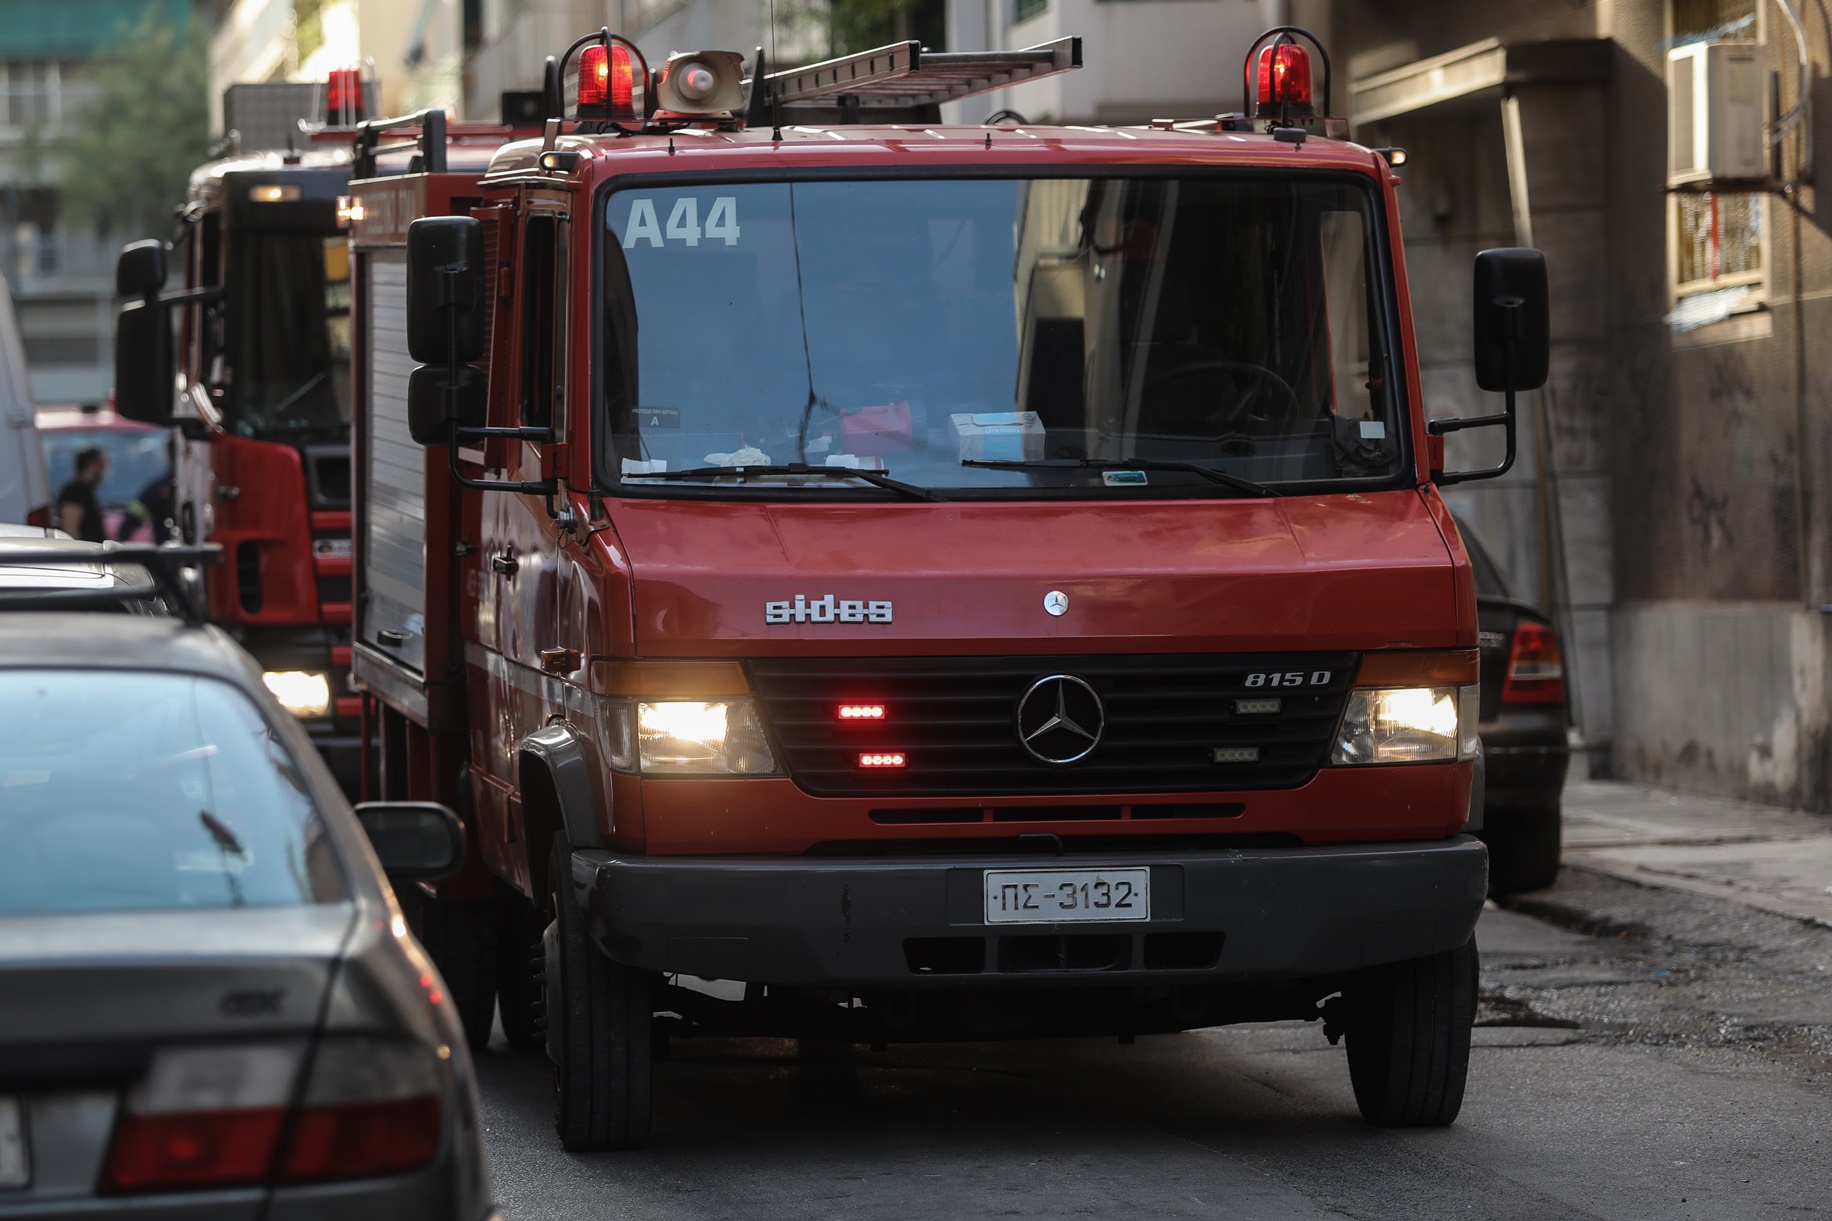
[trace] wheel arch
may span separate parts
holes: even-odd
[[[544,906],[546,894],[550,893],[548,877],[550,846],[555,836],[564,836],[570,848],[593,848],[609,846],[598,820],[592,780],[593,757],[585,740],[571,724],[556,721],[525,737],[517,748],[518,791],[532,896],[537,905]]]

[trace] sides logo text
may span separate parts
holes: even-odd
[[[765,607],[766,624],[815,623],[891,623],[893,619],[893,603],[889,601],[839,600],[830,593],[810,602],[805,595],[798,595],[791,601],[768,601]]]

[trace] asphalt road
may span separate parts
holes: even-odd
[[[1628,923],[1586,936],[1513,912],[1490,910],[1480,925],[1485,997],[1462,1117],[1451,1130],[1393,1132],[1367,1128],[1355,1114],[1343,1050],[1329,1047],[1315,1024],[1289,1023],[1142,1038],[1132,1047],[1094,1040],[802,1052],[795,1042],[680,1041],[657,1073],[657,1116],[650,1148],[633,1154],[566,1155],[552,1136],[549,1070],[544,1060],[496,1046],[479,1061],[496,1194],[507,1218],[892,1217],[1636,1217],[1761,1218],[1832,1215],[1832,1030],[1832,932],[1777,924],[1671,939]],[[1723,927],[1724,915],[1689,899],[1588,893],[1589,906],[1679,903],[1675,927]],[[1624,886],[1592,878],[1577,887]]]

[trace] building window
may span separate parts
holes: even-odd
[[[1762,276],[1763,196],[1753,193],[1682,193],[1674,195],[1677,238],[1675,278],[1679,295],[1719,288],[1760,283]]]
[[[42,127],[52,122],[56,79],[56,65],[47,62],[15,61],[4,65],[6,80],[4,119],[5,126],[22,129]]]
[[[1046,11],[1048,6],[1048,0],[1015,0],[1014,23],[1020,23],[1040,15]]]
[[[1682,330],[1760,305],[1764,274],[1765,195],[1751,192],[1679,192],[1671,196],[1672,272],[1676,310],[1670,321]],[[1671,46],[1700,41],[1758,41],[1761,36],[1759,0],[1670,0]]]

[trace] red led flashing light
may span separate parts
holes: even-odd
[[[863,753],[859,755],[859,767],[864,768],[900,768],[906,766],[906,756],[902,753]]]
[[[1277,43],[1262,50],[1258,58],[1256,99],[1259,107],[1288,106],[1307,113],[1313,105],[1311,63],[1308,51],[1293,43]]]
[[[608,49],[600,44],[586,47],[581,51],[578,84],[578,104],[581,109],[609,106],[610,117],[628,117],[634,113],[634,65],[629,49],[615,43]]]
[[[838,720],[847,721],[879,721],[886,717],[886,708],[880,704],[842,704],[837,709]]]
[[[351,126],[364,117],[363,88],[359,69],[339,69],[329,72],[326,88],[326,123],[332,126]]]

